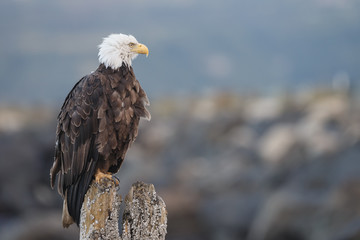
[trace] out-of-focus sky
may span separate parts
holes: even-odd
[[[32,103],[55,104],[62,102],[68,92],[80,77],[98,68],[97,45],[101,43],[102,38],[111,33],[125,33],[133,35],[150,49],[150,57],[139,56],[133,63],[135,74],[150,97],[166,96],[176,94],[189,94],[217,89],[242,92],[253,91],[268,93],[286,90],[301,89],[322,85],[331,86],[334,80],[349,81],[356,86],[360,79],[360,0],[256,0],[225,0],[219,1],[197,0],[132,0],[120,1],[116,0],[100,1],[96,0],[76,1],[20,0],[2,0],[0,4],[0,70],[1,76],[0,103]]]

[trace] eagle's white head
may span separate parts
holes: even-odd
[[[139,54],[146,54],[147,57],[149,52],[147,47],[143,44],[138,43],[135,37],[131,35],[119,34],[112,34],[102,40],[104,41],[99,45],[99,52],[98,54],[99,58],[99,62],[104,64],[106,67],[110,67],[115,70],[121,67],[123,63],[127,66],[130,67],[134,58]]]

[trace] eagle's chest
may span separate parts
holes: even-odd
[[[124,79],[113,80],[113,78],[109,78],[104,87],[104,104],[107,105],[108,117],[112,120],[111,122],[114,126],[118,128],[122,125],[126,125],[128,126],[132,125],[134,121],[139,121],[139,118],[135,116],[136,103],[139,97],[138,93],[134,90],[134,82],[129,80],[125,81]]]
[[[103,93],[99,100],[100,105],[97,116],[99,123],[98,138],[101,143],[99,146],[99,152],[105,155],[114,154],[119,155],[118,157],[125,155],[126,151],[129,146],[135,139],[137,135],[140,116],[136,115],[137,102],[138,96],[133,89],[134,84],[130,81],[126,81],[126,79],[114,79],[113,77],[109,77],[106,81],[102,82],[102,87]]]

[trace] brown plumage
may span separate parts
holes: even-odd
[[[54,187],[56,175],[58,178],[58,191],[64,199],[63,214],[63,226],[67,227],[75,221],[79,225],[80,217],[80,212],[84,197],[97,170],[103,173],[117,173],[125,157],[127,150],[138,134],[138,124],[141,117],[150,119],[150,115],[145,106],[149,104],[148,98],[135,77],[132,67],[123,61],[121,67],[115,69],[111,66],[106,67],[102,62],[97,70],[81,79],[73,88],[67,96],[59,114],[56,135],[55,157],[53,166],[50,171],[51,186]]]

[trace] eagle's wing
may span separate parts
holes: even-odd
[[[99,78],[94,74],[90,74],[81,79],[70,92],[65,100],[58,117],[58,122],[56,134],[55,159],[50,173],[51,185],[54,188],[56,175],[59,175],[58,184],[58,190],[61,195],[66,198],[69,213],[78,224],[80,211],[84,197],[95,171],[96,164],[102,156],[98,152],[95,139],[99,126],[98,111],[103,103],[101,97],[103,93]]]

